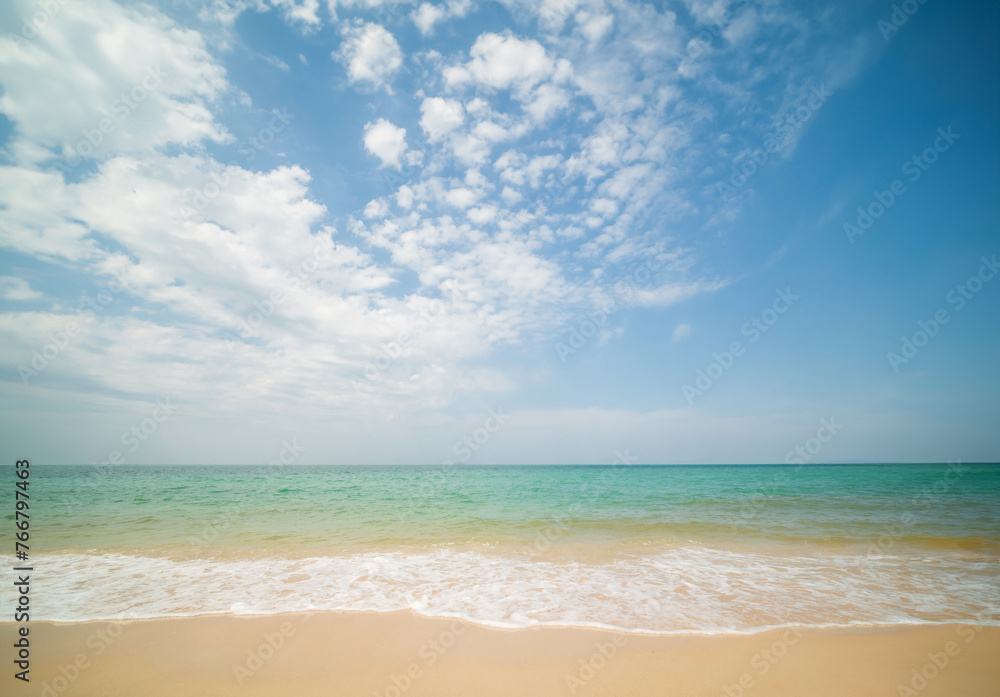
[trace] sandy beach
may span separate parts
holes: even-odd
[[[554,695],[719,697],[766,696],[856,697],[900,695],[955,697],[992,697],[1000,692],[1000,628],[962,625],[844,629],[774,630],[751,635],[699,636],[652,636],[575,628],[493,629],[457,620],[431,619],[410,613],[319,613],[243,617],[226,615],[122,622],[32,623],[31,695],[182,697],[236,695],[357,696],[385,697],[550,696]],[[16,626],[7,622],[0,626],[4,646],[12,645]]]

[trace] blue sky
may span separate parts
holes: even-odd
[[[991,460],[1000,459],[998,338],[998,207],[1000,9],[992,2],[836,3],[566,0],[444,3],[275,0],[145,4],[57,1],[0,5],[0,359],[3,456],[69,463],[263,463],[285,456],[299,463],[789,463],[803,447],[811,462]]]

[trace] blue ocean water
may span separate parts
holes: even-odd
[[[32,466],[32,557],[38,580],[37,617],[62,620],[333,609],[385,611],[410,608],[427,615],[463,617],[486,624],[511,627],[551,624],[612,627],[648,632],[746,632],[787,625],[810,626],[1000,620],[1000,465],[764,466],[280,466]],[[12,472],[4,471],[5,491],[13,491]]]

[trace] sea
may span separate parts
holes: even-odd
[[[29,560],[10,564],[31,565],[31,619],[69,622],[221,614],[247,615],[311,611],[412,611],[429,617],[460,618],[492,627],[575,626],[659,634],[751,633],[779,627],[832,627],[954,623],[1000,624],[1000,464],[943,463],[804,466],[81,466],[31,465]],[[16,480],[12,468],[2,468],[3,516],[13,541]],[[15,589],[7,582],[0,589],[2,607],[16,605]]]

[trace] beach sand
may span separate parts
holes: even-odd
[[[316,613],[243,617],[212,616],[120,622],[31,623],[31,687],[16,694],[117,697],[254,696],[472,697],[580,695],[584,696],[849,697],[908,695],[955,697],[996,697],[1000,690],[1000,628],[956,625],[883,627],[878,629],[776,630],[750,635],[695,636],[653,636],[574,628],[494,629],[446,619],[430,619],[411,613]],[[0,634],[8,656],[17,626],[4,622]],[[5,674],[6,686],[17,681]]]

